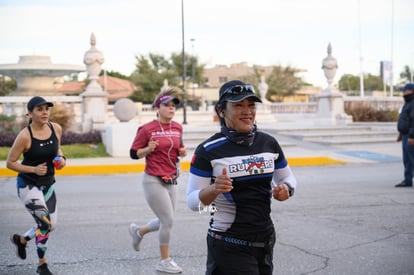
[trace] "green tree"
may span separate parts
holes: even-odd
[[[274,66],[270,75],[265,80],[269,88],[266,97],[269,101],[281,101],[284,97],[292,95],[298,90],[305,84],[302,79],[294,75],[298,72],[296,69],[290,67]],[[257,90],[263,71],[259,66],[254,66],[254,75],[248,75],[237,77],[240,80],[247,83],[251,83]],[[257,91],[257,95],[259,96],[259,91]]]
[[[112,71],[112,70],[110,71],[106,71],[106,75],[109,76],[115,77],[121,79],[128,80],[131,79],[127,76],[122,74],[122,73],[116,71]],[[101,76],[105,74],[104,70],[101,70],[100,75]]]
[[[410,68],[410,66],[406,65],[405,64],[404,69],[400,74],[400,77],[401,79],[407,81],[405,82],[410,82],[413,78],[412,72],[413,73]]]
[[[192,70],[194,65],[194,75],[195,81],[193,82],[201,86],[202,80],[202,76],[204,69],[205,65],[204,64],[200,64],[197,57],[185,54],[184,61],[185,59],[186,69],[186,80],[187,82],[192,80]],[[183,67],[182,64],[182,53],[172,53],[171,56],[171,60],[180,78],[181,86],[182,84]]]
[[[136,57],[137,62],[135,71],[130,76],[131,81],[139,88],[130,98],[135,101],[141,101],[145,103],[152,103],[155,96],[159,93],[160,89],[164,84],[164,80],[168,81],[169,86],[182,87],[182,55],[178,53],[172,53],[168,59],[162,55],[149,53],[147,56],[141,55]],[[192,68],[191,62],[192,58],[195,65],[195,77],[199,84],[201,80],[201,76],[205,65],[200,65],[197,58],[185,54],[186,70],[186,77],[187,81],[191,80]]]
[[[14,79],[6,80],[4,76],[0,75],[0,96],[5,96],[16,90],[17,86],[16,80]]]
[[[299,90],[303,83],[302,79],[296,76],[297,70],[289,66],[285,67],[279,66],[273,66],[273,69],[270,75],[266,81],[269,87],[268,92],[266,96],[268,100],[272,100],[272,98],[277,101],[282,100],[283,97],[294,95],[297,90]]]
[[[349,74],[345,74],[343,75],[342,75],[338,83],[338,86],[339,90],[344,91],[355,91],[359,90],[359,88],[360,80],[358,76],[356,76]]]
[[[170,64],[163,56],[151,53],[147,56],[141,55],[136,57],[137,62],[135,71],[131,75],[131,80],[138,88],[130,98],[135,101],[141,101],[145,103],[152,103],[155,96],[159,93],[160,89],[163,85],[165,79],[167,79],[170,86],[176,85],[176,78]]]
[[[364,89],[368,91],[378,91],[383,90],[383,81],[379,75],[366,74],[368,75],[364,76]]]
[[[360,89],[360,77],[355,75],[347,74],[343,74],[338,83],[338,86],[339,90],[344,91],[359,91]],[[383,82],[380,76],[376,75],[368,74],[364,76],[364,90],[368,91],[383,90]]]

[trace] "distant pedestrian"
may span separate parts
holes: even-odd
[[[23,204],[34,219],[37,224],[22,235],[17,234],[11,235],[11,241],[16,247],[16,253],[19,258],[26,259],[26,246],[28,241],[35,238],[39,263],[36,272],[42,275],[46,275],[53,274],[49,271],[45,256],[47,248],[46,244],[49,238],[51,231],[56,228],[57,214],[56,195],[54,190],[55,176],[55,168],[60,169],[66,165],[66,160],[60,146],[62,133],[62,129],[59,124],[49,121],[50,111],[50,107],[53,107],[53,103],[47,101],[41,97],[35,96],[27,104],[28,115],[30,119],[29,125],[19,132],[9,152],[7,159],[7,168],[18,172],[17,181],[17,194]],[[58,157],[59,161],[54,165],[54,157]],[[23,161],[19,161],[20,156],[23,155]]]
[[[153,105],[157,118],[139,127],[130,150],[130,157],[133,159],[145,158],[146,164],[142,182],[145,199],[156,216],[157,217],[141,227],[134,223],[132,223],[129,228],[134,250],[139,251],[141,242],[145,234],[151,232],[158,231],[159,245],[160,249],[161,259],[156,268],[157,270],[169,273],[179,273],[183,270],[171,258],[169,252],[170,237],[174,218],[174,213],[176,202],[177,179],[179,175],[179,157],[184,157],[186,153],[182,138],[183,129],[181,124],[173,120],[176,109],[180,102],[178,98],[174,96],[175,89],[167,89],[159,94],[154,100]]]
[[[394,186],[397,187],[413,187],[414,157],[414,83],[409,83],[404,86],[403,90],[404,104],[400,112],[398,119],[398,124],[397,126],[399,134],[397,140],[398,141],[402,141],[402,150],[404,170],[404,180]]]
[[[219,99],[215,107],[216,112],[221,124],[221,131],[215,134],[199,145],[195,151],[192,159],[187,189],[187,203],[190,209],[197,211],[207,208],[212,210],[207,236],[207,260],[206,275],[248,274],[253,275],[264,274],[271,275],[273,271],[273,251],[276,240],[274,226],[270,215],[272,197],[281,202],[292,196],[296,187],[296,180],[289,166],[281,147],[274,137],[258,130],[255,123],[256,119],[256,104],[262,102],[255,94],[254,87],[236,79],[222,85],[219,91]]]

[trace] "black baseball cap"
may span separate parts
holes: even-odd
[[[414,84],[412,83],[408,83],[404,86],[403,91],[410,90],[414,91]]]
[[[253,86],[242,81],[238,80],[233,80],[228,82],[227,82],[222,85],[219,91],[219,102],[223,101],[234,102],[238,102],[248,98],[251,98],[253,101],[262,103],[262,101],[260,98],[255,95],[255,91]]]
[[[43,98],[39,96],[35,96],[28,102],[27,107],[28,111],[33,111],[34,107],[39,106],[46,105],[50,107],[52,107],[54,106],[53,103],[47,101]]]

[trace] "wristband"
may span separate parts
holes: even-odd
[[[285,183],[284,183],[288,188],[289,197],[290,197],[294,195],[294,188],[292,188],[289,184]]]

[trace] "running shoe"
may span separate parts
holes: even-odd
[[[132,245],[135,251],[139,251],[140,249],[140,243],[142,240],[144,238],[138,235],[139,229],[139,228],[136,224],[132,223],[129,227],[129,232],[132,238]]]
[[[162,260],[157,264],[156,269],[157,270],[163,272],[177,274],[175,273],[180,273],[183,271],[181,267],[179,267],[169,256],[169,258]]]
[[[26,244],[22,244],[20,240],[20,235],[16,234],[15,234],[10,237],[11,242],[16,246],[16,257],[17,255],[20,259],[25,260],[26,258]]]
[[[48,268],[47,264],[45,263],[41,264],[43,265],[38,266],[37,270],[36,271],[38,274],[43,275],[53,275]]]

